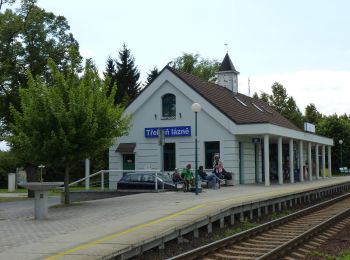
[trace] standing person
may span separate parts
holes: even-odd
[[[219,154],[215,154],[214,158],[213,167],[213,172],[218,178],[222,178],[222,175],[224,170],[222,162],[220,160]]]
[[[190,191],[191,184],[193,181],[193,175],[191,171],[191,164],[187,164],[186,167],[187,168],[184,168],[181,174],[182,179],[183,177],[184,183],[184,191]]]

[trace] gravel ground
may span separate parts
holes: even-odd
[[[161,250],[155,249],[148,251],[142,255],[131,259],[136,260],[156,260],[165,259],[182,253],[207,244],[228,236],[238,232],[244,230],[251,228],[255,226],[263,223],[272,219],[272,217],[277,217],[277,214],[273,214],[261,219],[254,222],[244,221],[241,225],[237,218],[236,224],[232,226],[229,222],[225,222],[225,228],[221,229],[219,226],[219,223],[213,223],[213,232],[210,234],[207,233],[206,227],[199,229],[199,238],[194,239],[192,232],[182,237],[184,238],[182,243],[178,243],[177,240],[170,241],[165,245],[165,249]],[[285,212],[279,214],[287,214]]]
[[[340,259],[349,260],[350,258],[350,257],[346,258],[341,258],[341,255],[345,252],[350,252],[350,224],[349,224],[340,232],[327,241],[311,254],[309,255],[307,259],[312,260],[336,260]]]
[[[165,249],[161,250],[155,249],[148,252],[143,255],[138,257],[134,257],[133,259],[152,260],[158,260],[165,259],[200,246],[212,242],[221,237],[225,236],[225,230],[220,229],[219,227],[215,227],[212,234],[208,235],[205,230],[200,230],[200,235],[199,239],[193,239],[193,235],[184,236],[185,240],[182,244],[178,244],[177,241],[172,241],[167,244]],[[340,256],[346,251],[350,252],[350,223],[344,230],[329,240],[321,246],[310,255],[304,258],[310,260],[349,260],[350,258],[341,258]],[[236,225],[237,226],[230,226],[230,228],[237,228],[240,226]]]
[[[199,229],[199,238],[195,239],[193,237],[193,233],[190,233],[183,237],[184,238],[182,243],[178,243],[176,240],[168,242],[163,250],[154,249],[147,252],[140,256],[132,258],[134,260],[159,260],[168,258],[207,244],[232,234],[233,231],[243,227],[237,220],[236,225],[232,226],[228,223],[224,223],[226,228],[220,229],[218,223],[213,223],[213,230],[212,234],[208,234],[206,228]],[[350,260],[350,258],[342,259],[344,258],[336,258],[345,251],[350,251],[350,223],[344,230],[329,240],[311,255],[305,258],[309,260]],[[276,214],[272,214],[255,222],[257,224],[261,224],[274,218],[277,217]],[[246,221],[243,225],[245,229],[255,226],[254,224]],[[304,206],[292,209],[294,212],[310,205],[304,205]]]

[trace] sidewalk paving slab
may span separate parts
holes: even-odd
[[[85,202],[75,206],[67,207],[57,207],[49,209],[49,219],[42,221],[37,221],[32,218],[33,211],[27,208],[23,209],[14,207],[3,210],[0,203],[0,250],[0,259],[98,259],[102,256],[111,254],[116,251],[123,251],[128,248],[136,246],[145,241],[149,241],[199,220],[243,202],[257,201],[263,198],[270,198],[346,182],[350,182],[350,176],[323,179],[316,181],[292,184],[274,185],[267,187],[260,185],[242,185],[230,187],[224,187],[218,190],[206,190],[198,196],[192,193],[172,192],[141,194]]]

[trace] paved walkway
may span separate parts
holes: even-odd
[[[284,194],[299,192],[310,189],[350,181],[350,176],[346,176],[309,182],[293,184],[275,185],[268,187],[261,185],[243,185],[232,187],[224,187],[218,190],[206,190],[198,196],[192,193],[173,192],[142,194],[79,203],[71,206],[54,206],[49,209],[49,219],[41,221],[33,220],[33,205],[21,204],[23,201],[7,203],[0,203],[0,259],[96,259],[101,256],[111,254],[113,250],[127,247],[137,242],[151,239],[161,232],[165,232],[188,223],[191,219],[234,205],[264,197],[272,197]]]

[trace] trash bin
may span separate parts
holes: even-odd
[[[14,192],[16,188],[16,173],[9,173],[8,176],[8,192]]]

